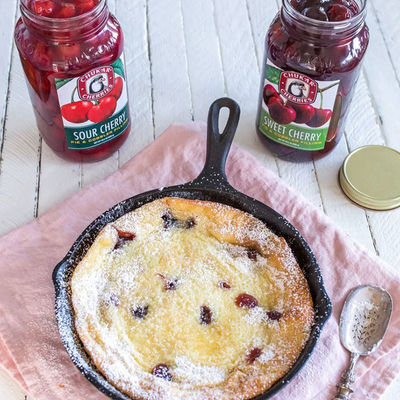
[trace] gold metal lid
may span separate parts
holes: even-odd
[[[364,207],[376,210],[388,210],[396,208],[400,206],[400,152],[388,147],[379,145],[371,145],[358,148],[347,156],[341,168],[339,176],[340,184],[345,194],[354,202]]]

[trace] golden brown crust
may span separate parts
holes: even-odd
[[[249,399],[267,390],[275,382],[288,372],[302,350],[310,332],[314,317],[313,306],[307,283],[286,241],[272,233],[262,222],[247,213],[218,203],[172,198],[165,198],[145,205],[103,229],[72,276],[72,297],[77,331],[88,353],[97,367],[112,384],[136,400],[209,400],[213,399],[230,400]],[[239,294],[250,294],[259,303],[251,308],[239,307],[237,301]],[[160,363],[168,366],[171,381],[152,375],[152,369]],[[224,281],[229,287],[220,286]]]

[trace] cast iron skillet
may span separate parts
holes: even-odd
[[[320,270],[312,251],[298,231],[283,217],[267,206],[237,191],[228,183],[225,173],[225,164],[239,120],[240,108],[236,102],[228,98],[221,98],[211,105],[208,121],[207,153],[205,166],[199,177],[189,183],[160,190],[158,189],[143,193],[121,202],[107,211],[90,224],[76,241],[66,256],[56,267],[53,273],[56,299],[56,315],[61,338],[71,359],[87,379],[102,392],[114,400],[131,400],[128,396],[122,393],[110,384],[95,367],[86,353],[75,329],[73,308],[71,303],[70,280],[74,269],[84,256],[98,234],[106,224],[114,221],[129,212],[151,201],[168,196],[212,201],[226,204],[247,212],[261,220],[276,234],[285,238],[292,250],[308,282],[314,303],[315,319],[311,334],[304,349],[289,372],[268,390],[252,400],[264,400],[270,398],[297,374],[311,354],[324,324],[331,314],[331,302],[324,288]],[[218,124],[220,112],[223,107],[229,108],[229,117],[224,131],[220,135]]]

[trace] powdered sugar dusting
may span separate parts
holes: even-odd
[[[164,359],[151,358],[151,365],[148,354],[135,347],[134,334],[149,326],[152,317],[167,304],[174,304],[187,286],[199,287],[207,296],[191,308],[193,300],[188,293],[185,298],[185,311],[195,309],[193,317],[185,315],[170,319],[170,323],[178,325],[185,321],[185,329],[193,329],[190,324],[194,321],[195,329],[204,329],[198,336],[209,335],[209,345],[215,340],[223,341],[222,350],[232,352],[234,361],[241,360],[254,346],[263,349],[252,368],[269,362],[278,356],[279,350],[290,348],[285,344],[269,344],[268,334],[279,334],[279,322],[269,320],[265,313],[272,307],[273,311],[283,310],[287,306],[283,294],[297,287],[299,269],[293,255],[265,225],[253,218],[249,224],[247,214],[235,215],[235,219],[227,219],[227,207],[213,202],[217,222],[209,222],[212,239],[203,237],[204,231],[199,223],[199,216],[194,214],[195,225],[185,229],[183,224],[166,228],[160,217],[167,209],[163,201],[154,202],[157,216],[145,216],[152,203],[129,214],[107,226],[102,233],[102,246],[93,245],[88,255],[80,264],[76,271],[79,279],[73,279],[73,303],[76,310],[76,328],[94,362],[109,380],[121,390],[141,399],[152,400],[207,400],[226,397],[230,389],[224,388],[224,383],[237,372],[230,359],[220,367],[216,367],[213,362],[200,362],[186,354],[175,350],[180,346],[180,332],[171,331],[177,347],[164,354]],[[168,256],[172,248],[178,260],[177,266],[172,265],[172,274],[166,274],[180,282],[176,290],[164,291],[166,297],[155,306],[154,284],[163,289],[163,281],[158,277],[167,262],[169,268],[175,261]],[[234,305],[234,300],[241,290],[253,293],[260,299],[260,306],[247,310],[240,309]],[[136,321],[130,312],[132,305],[130,294],[142,289],[135,301],[150,303],[149,319],[144,318]],[[161,326],[145,337],[145,349],[152,350],[153,346],[169,346],[169,337],[163,337],[158,334],[165,326]],[[168,382],[151,374],[152,368],[156,363],[168,363],[174,381]],[[203,249],[202,258],[193,260],[192,253],[178,246],[180,237],[195,239],[193,250],[198,246]],[[134,233],[137,240],[114,250],[117,234],[117,229]],[[198,311],[204,303],[212,310],[212,322],[204,327],[199,322]],[[226,278],[233,286],[228,290],[221,290],[217,284]],[[269,255],[275,253],[279,255],[279,266],[269,260]],[[220,322],[226,331],[219,338],[210,332],[221,333]],[[295,302],[301,302],[302,297],[294,291],[293,296]],[[140,248],[134,245],[142,240],[150,244]],[[236,323],[246,328],[241,332],[233,329]],[[149,259],[156,270],[149,275]],[[230,398],[246,398],[239,394],[229,394]],[[143,275],[149,287],[142,290]],[[128,318],[128,325],[116,325]],[[260,278],[263,283],[263,289],[257,287]],[[292,359],[288,359],[286,363],[287,369],[291,365]],[[245,365],[240,367],[240,374],[247,369]],[[226,306],[230,313],[225,322]],[[269,304],[268,296],[275,300]],[[269,373],[261,369],[260,374]],[[215,355],[210,352],[210,360]],[[200,344],[195,340],[194,345]]]
[[[193,385],[205,385],[218,384],[222,382],[226,379],[226,372],[220,369],[210,366],[201,365],[193,363],[188,357],[182,356],[176,358],[176,366],[173,371],[174,375],[184,382],[189,383]]]

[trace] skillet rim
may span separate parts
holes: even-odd
[[[56,317],[62,341],[72,361],[85,377],[99,390],[114,400],[130,400],[132,399],[110,384],[94,365],[90,365],[90,357],[86,352],[73,324],[73,310],[69,285],[74,270],[87,251],[94,239],[105,225],[113,221],[147,203],[163,197],[179,197],[204,200],[198,196],[192,196],[199,193],[205,194],[206,200],[223,203],[222,200],[210,200],[211,195],[227,196],[232,200],[225,203],[248,213],[250,207],[259,207],[271,216],[271,220],[267,221],[252,213],[257,218],[276,234],[284,237],[295,256],[306,279],[313,298],[315,316],[312,330],[305,346],[293,365],[287,373],[265,392],[250,400],[265,400],[270,398],[290,382],[303,367],[311,355],[318,340],[322,329],[332,312],[332,305],[324,286],[320,268],[310,247],[296,228],[282,216],[268,206],[232,188],[229,192],[209,188],[205,189],[197,186],[196,181],[187,184],[170,187],[161,190],[157,189],[142,193],[116,204],[97,218],[84,230],[63,259],[55,268],[53,272],[53,281],[56,293]],[[293,249],[293,243],[297,243],[308,257],[308,266],[298,259],[298,251]],[[291,233],[291,237],[275,228],[274,224],[284,226],[286,231]],[[232,202],[249,202],[248,208],[244,209],[237,204],[232,205]]]

